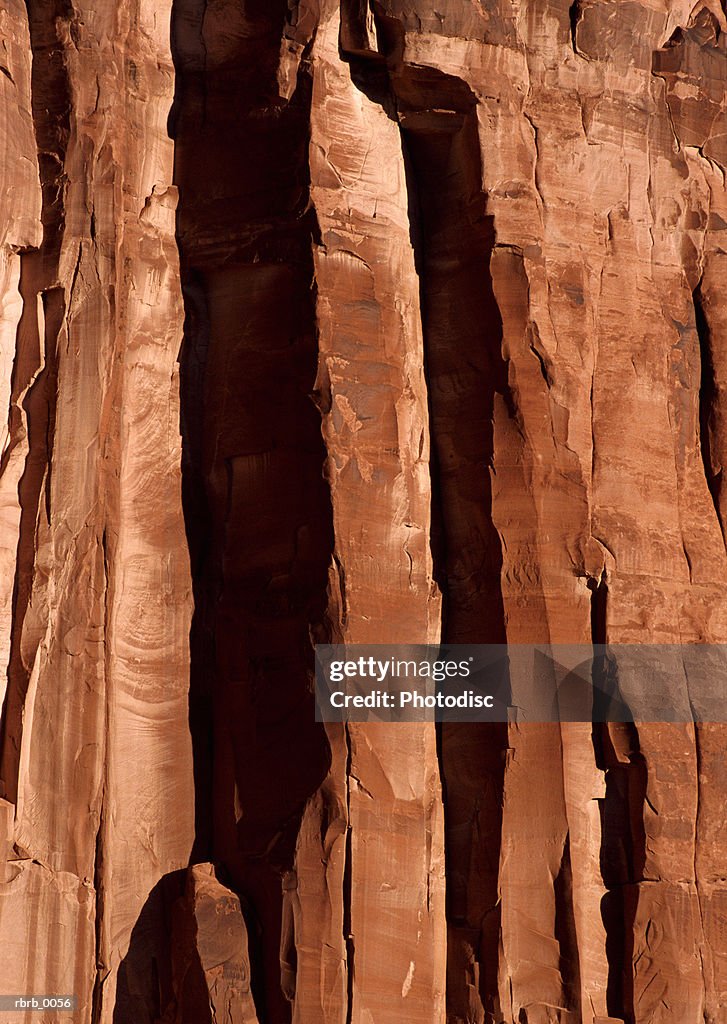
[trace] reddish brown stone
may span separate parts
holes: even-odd
[[[78,1013],[33,1017],[33,1024],[149,1024],[169,1021],[280,1024],[607,1024],[718,1024],[727,1019],[724,727],[708,724],[442,726],[315,725],[312,694],[313,645],[318,641],[512,643],[514,691],[526,682],[516,645],[527,642],[717,643],[727,640],[725,498],[727,358],[727,19],[719,0],[439,0],[171,0],[167,1],[7,0],[0,12],[0,548],[0,854],[0,992],[76,993]]]

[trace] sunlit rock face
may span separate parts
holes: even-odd
[[[0,12],[0,699],[0,994],[76,995],[77,1010],[17,1015],[22,1024],[608,1024],[719,1024],[727,1020],[727,913],[724,730],[720,725],[316,725],[311,682],[315,643],[727,643],[724,461],[727,457],[727,21],[720,0],[519,0],[255,0],[6,0]]]
[[[115,1006],[124,1007],[123,1020],[151,1019],[157,989],[150,963],[167,958],[164,921],[143,909],[162,877],[187,865],[193,838],[194,785],[187,713],[191,581],[180,494],[179,379],[177,361],[184,317],[175,234],[176,191],[167,121],[174,83],[168,28],[170,10],[159,4],[71,4],[64,1],[12,2],[0,11],[1,115],[2,348],[3,452],[0,467],[0,646],[4,661],[0,769],[6,860],[0,896],[0,992],[77,996],[78,1010],[67,1021],[113,1020]],[[147,950],[144,974],[121,970],[135,927]]]

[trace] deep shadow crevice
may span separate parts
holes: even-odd
[[[710,332],[700,281],[693,293],[695,324],[699,346],[701,372],[699,394],[699,432],[700,448],[705,478],[723,538],[725,540],[725,528],[721,512],[721,494],[723,479],[723,469],[713,449],[713,440],[714,424],[719,395],[715,371]]]
[[[506,642],[506,627],[501,587],[502,547],[492,516],[491,468],[494,455],[494,395],[507,392],[507,369],[501,354],[502,324],[492,286],[490,259],[496,235],[482,188],[482,168],[474,98],[464,83],[428,69],[406,69],[394,78],[406,162],[412,239],[420,285],[425,371],[429,395],[432,546],[435,579],[442,594],[442,644]],[[504,723],[444,723],[439,728],[440,765],[445,803],[448,939],[447,1006],[450,1017],[465,1019],[468,985],[475,982],[487,1019],[499,1019],[498,972],[500,935],[498,886],[502,814],[502,794],[508,728]]]
[[[72,6],[65,0],[27,0],[28,18],[32,56],[31,75],[31,100],[42,198],[41,215],[43,238],[40,250],[21,253],[20,292],[24,305],[17,333],[16,352],[11,385],[11,447],[15,446],[24,432],[20,410],[25,414],[28,450],[18,492],[21,513],[13,595],[13,609],[7,690],[0,720],[0,794],[12,802],[16,802],[24,713],[32,663],[32,648],[36,648],[40,638],[24,636],[36,565],[36,528],[40,512],[50,522],[51,465],[55,426],[58,377],[58,338],[65,314],[64,292],[58,285],[58,267],[65,225],[65,155],[70,133],[71,87],[59,33],[61,22],[73,19]],[[44,331],[41,338],[36,297],[42,297]]]
[[[632,1024],[635,1018],[633,974],[634,928],[638,897],[638,885],[643,881],[646,861],[646,839],[644,816],[648,778],[646,759],[641,752],[637,725],[628,721],[618,721],[619,707],[609,702],[618,700],[617,666],[606,650],[608,639],[608,589],[607,576],[605,570],[599,580],[588,581],[591,592],[591,628],[594,651],[594,689],[602,703],[593,730],[593,742],[596,765],[605,775],[606,796],[599,800],[601,845],[600,852],[600,870],[606,892],[601,901],[601,914],[606,936],[606,956],[608,967],[606,1002],[609,1015]],[[613,720],[607,721],[609,706],[614,714]],[[619,710],[628,711],[622,704]]]
[[[174,0],[171,46],[176,70],[176,92],[169,128],[175,140],[175,182],[179,189],[177,236],[186,317],[180,360],[183,503],[194,594],[189,710],[194,760],[196,837],[191,862],[213,861],[219,880],[239,896],[247,927],[252,991],[261,1024],[286,1024],[291,1016],[294,957],[281,964],[284,923],[283,884],[289,884],[302,813],[330,768],[330,750],[323,726],[314,722],[313,643],[328,640],[328,572],[333,560],[333,525],[319,410],[312,399],[319,364],[313,250],[318,231],[310,200],[308,159],[311,81],[308,57],[303,53],[294,95],[286,102],[278,94],[276,75],[287,6],[286,0],[246,3],[224,25],[232,43],[221,59],[205,34],[220,30],[203,0]],[[152,965],[131,944],[126,964],[149,973]],[[165,1020],[176,1020],[173,1002],[167,1006]]]
[[[501,584],[502,546],[492,515],[491,469],[494,456],[494,403],[499,394],[508,408],[507,366],[501,354],[502,323],[492,284],[490,261],[495,242],[494,226],[483,188],[481,154],[476,115],[476,99],[464,81],[431,68],[401,65],[401,25],[383,17],[375,4],[378,41],[389,63],[346,52],[353,83],[400,125],[408,193],[410,233],[419,285],[430,424],[431,542],[434,576],[443,599],[442,645],[462,643],[505,644],[506,630]],[[438,726],[438,746],[445,812],[448,938],[447,1012],[450,1020],[468,1019],[471,988],[477,990],[488,1021],[499,1020],[498,972],[500,936],[499,869],[507,725],[503,723],[449,723]]]

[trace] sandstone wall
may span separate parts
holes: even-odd
[[[316,726],[310,681],[315,642],[727,642],[724,393],[727,388],[727,16],[717,0],[439,0],[172,0],[6,0],[0,12],[0,402],[4,411],[0,471],[0,656],[3,662],[0,746],[0,992],[76,993],[79,1011],[46,1019],[91,1024],[251,1024],[576,1024],[727,1023],[727,851],[724,818],[724,728],[716,725]]]

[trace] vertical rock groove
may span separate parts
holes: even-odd
[[[204,381],[210,342],[210,331],[203,277],[190,271],[184,274],[183,286],[185,317],[183,348],[180,353],[180,426],[183,439],[182,462],[182,489],[186,537],[190,555],[194,608],[190,634],[190,669],[189,724],[194,747],[195,805],[195,840],[192,856],[193,863],[209,860],[213,855],[212,794],[212,755],[214,747],[215,609],[218,595],[216,578],[207,569],[214,561],[213,537],[210,528],[211,515],[202,467],[204,429],[203,412]]]
[[[343,910],[343,942],[346,954],[346,993],[345,1024],[352,1024],[354,1009],[355,957],[355,941],[352,922],[352,888],[353,880],[351,806],[351,781],[352,772],[351,741],[348,725],[345,723],[346,765],[346,813],[347,819],[345,843],[342,892]]]
[[[463,81],[431,69],[396,66],[386,75],[379,63],[353,55],[349,56],[354,83],[387,109],[397,111],[407,176],[410,231],[418,277],[431,436],[430,465],[433,573],[442,595],[442,643],[504,643],[506,638],[500,578],[502,559],[500,540],[493,522],[490,477],[493,454],[494,394],[507,392],[507,370],[501,353],[502,327],[489,269],[494,237],[493,222],[486,209],[474,97]],[[445,812],[445,852],[449,882],[447,909],[449,923],[447,1005],[452,1019],[464,1019],[473,1000],[480,1001],[494,1020],[498,1013],[497,976],[499,937],[499,865],[502,788],[507,731],[504,725],[442,725],[438,742]],[[373,21],[379,38],[395,52],[399,34],[380,16]],[[357,37],[349,25],[341,43]]]
[[[628,1022],[634,1021],[634,992],[632,968],[636,907],[639,883],[644,880],[646,836],[643,821],[648,775],[646,760],[640,750],[637,726],[627,723],[594,725],[593,741],[596,765],[605,775],[605,795],[598,800],[601,830],[600,869],[606,892],[601,901],[601,914],[605,931],[606,955],[608,970],[606,1004],[609,1015]],[[618,684],[612,659],[602,649],[608,642],[609,597],[607,575],[604,569],[599,580],[590,580],[592,644],[603,651],[594,661],[594,682],[597,688],[595,711],[606,714]]]
[[[411,221],[420,290],[431,437],[432,525],[434,575],[442,593],[442,643],[505,643],[506,635],[500,579],[502,564],[501,543],[492,519],[491,471],[494,447],[494,394],[507,392],[507,371],[501,352],[502,326],[488,268],[495,234],[482,189],[481,153],[473,97],[462,82],[434,72],[407,68],[394,82],[409,176]],[[445,848],[448,878],[448,1012],[453,1020],[464,1018],[476,992],[489,1019],[498,1017],[497,969],[499,942],[499,867],[502,789],[507,728],[500,724],[441,725],[439,743],[445,812]]]
[[[705,477],[723,537],[725,533],[721,503],[723,479],[723,468],[713,440],[716,422],[719,412],[719,395],[717,383],[708,322],[703,301],[700,281],[693,293],[693,304],[696,330],[699,344],[700,362],[699,410],[698,414],[700,447]]]
[[[14,443],[26,443],[28,451],[18,490],[21,511],[13,603],[13,616],[7,690],[0,728],[0,777],[6,798],[16,802],[24,704],[38,641],[37,628],[31,630],[32,641],[24,640],[25,622],[36,566],[36,524],[40,513],[50,522],[50,483],[58,368],[57,363],[58,337],[66,311],[63,289],[57,286],[65,217],[65,194],[67,182],[64,165],[70,127],[71,89],[56,26],[71,13],[65,0],[30,3],[28,9],[32,55],[31,97],[42,198],[41,221],[44,235],[39,249],[22,254],[19,290],[23,301],[23,313],[18,329],[16,356],[12,382],[11,429],[15,435]]]
[[[196,854],[204,852],[221,866],[223,879],[240,895],[249,926],[253,992],[260,1017],[274,1024],[290,1019],[290,1005],[281,987],[282,877],[291,870],[303,807],[324,779],[331,758],[323,727],[314,723],[312,685],[313,641],[326,639],[328,571],[333,551],[330,498],[323,471],[325,457],[319,412],[312,399],[318,362],[312,247],[317,227],[308,200],[309,73],[304,60],[290,101],[279,98],[275,76],[286,4],[248,4],[236,14],[236,28],[217,22],[214,6],[176,2],[173,14],[177,91],[172,126],[176,142],[176,179],[180,192],[178,232],[187,315],[181,360],[185,511],[196,604],[192,635],[191,717],[194,731],[198,814]]]
[[[573,1008],[580,1014],[582,1010],[580,1003],[580,992],[581,984],[578,941],[573,906],[573,878],[570,851],[570,837],[566,836],[560,869],[554,880],[555,908],[554,933],[559,949],[559,971],[563,980],[564,997],[567,1007]]]
[[[407,70],[395,84],[410,175],[411,207],[420,290],[432,441],[432,502],[441,520],[435,527],[435,577],[443,592],[442,642],[505,642],[505,631],[500,576],[502,564],[501,542],[492,520],[491,470],[493,457],[493,395],[507,393],[507,369],[501,353],[502,327],[488,266],[494,242],[493,218],[486,211],[474,99],[463,84],[446,76]]]
[[[607,644],[608,602],[608,588],[606,571],[604,569],[599,580],[592,579],[587,583],[591,594],[591,642],[594,647],[602,646]]]
[[[725,487],[727,363],[727,23],[723,4],[598,0],[3,0],[0,11],[0,956],[0,993],[76,993],[79,1009],[55,1024],[598,1024],[717,1024],[727,1019],[724,723],[524,721],[518,695],[533,681],[523,644],[563,643],[563,669],[583,664],[583,645],[656,645],[676,651],[668,705],[701,708],[691,650],[727,640]],[[313,645],[334,639],[346,644],[508,643],[513,710],[507,724],[314,723]],[[596,664],[597,712],[632,699],[647,676],[604,654]]]
[[[603,920],[606,931],[606,949],[609,966],[607,1001],[609,1015],[628,1021],[635,1021],[633,972],[634,932],[639,883],[644,880],[645,848],[646,840],[643,819],[647,782],[646,761],[640,752],[636,728],[632,726],[612,727],[605,731],[599,766],[606,774],[606,795],[600,803],[602,843],[601,850],[601,872],[607,892],[602,903]]]
[[[399,121],[407,179],[409,224],[419,288],[431,439],[430,467],[433,574],[442,595],[441,643],[506,643],[506,631],[501,587],[502,549],[492,515],[491,474],[494,450],[494,395],[508,396],[507,367],[502,355],[502,323],[492,284],[490,260],[495,240],[493,218],[487,211],[474,95],[463,81],[431,68],[404,67],[395,59],[401,36],[390,20],[377,16],[365,31],[348,10],[344,17],[341,39],[351,65],[353,82]],[[445,813],[445,851],[448,879],[448,1018],[464,1020],[476,1002],[492,1021],[501,1013],[498,993],[499,925],[499,870],[502,791],[508,728],[503,724],[448,724],[440,727],[438,743]],[[372,27],[394,58],[387,73],[360,40],[366,38],[370,49]]]

